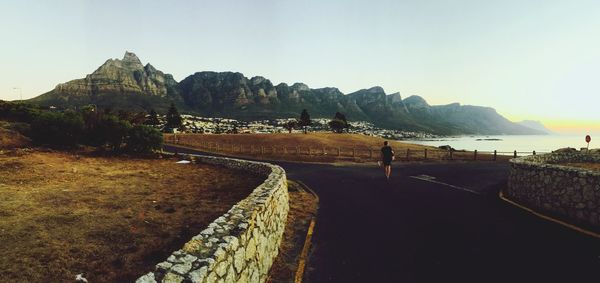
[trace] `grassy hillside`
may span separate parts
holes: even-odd
[[[15,124],[4,121],[0,121],[0,149],[18,148],[27,147],[30,143],[30,139],[24,136],[15,130],[14,131]]]

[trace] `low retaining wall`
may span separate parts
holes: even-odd
[[[186,243],[182,249],[174,252],[163,262],[157,264],[155,270],[139,278],[136,283],[166,282],[264,282],[275,257],[277,256],[289,209],[287,183],[285,172],[281,167],[265,163],[218,157],[192,156],[199,162],[224,166],[230,168],[246,170],[266,177],[265,181],[260,185],[245,199],[236,204],[225,214],[213,221],[206,229]]]
[[[507,196],[512,199],[531,208],[536,209],[581,225],[600,228],[600,172],[579,168],[570,167],[559,165],[563,163],[572,162],[587,162],[596,163],[600,162],[600,154],[589,154],[582,152],[571,152],[567,153],[555,153],[511,159],[511,168],[508,181]]]

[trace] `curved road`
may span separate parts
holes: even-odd
[[[583,235],[553,223],[543,220],[501,201],[497,196],[498,190],[506,185],[508,163],[480,162],[425,163],[395,163],[390,182],[385,181],[382,170],[375,166],[345,166],[276,162],[285,169],[289,178],[303,181],[320,196],[320,207],[313,239],[313,248],[305,281],[310,282],[600,282],[600,240]],[[198,153],[202,152],[179,149],[179,152]]]

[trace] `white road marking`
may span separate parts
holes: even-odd
[[[417,176],[410,176],[410,178],[412,178],[428,182],[437,184],[442,185],[456,189],[468,192],[476,195],[480,195],[480,193],[476,191],[462,187],[457,186],[445,183],[438,181],[435,180],[436,178],[432,176],[426,175],[419,175]]]

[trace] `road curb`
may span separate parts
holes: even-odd
[[[304,245],[301,253],[297,270],[295,276],[294,283],[301,283],[303,279],[305,268],[308,262],[308,253],[312,244],[312,238],[314,230],[314,226],[316,225],[316,215],[311,218],[311,221],[307,233],[305,237]],[[298,184],[310,193],[316,198],[318,204],[320,200],[317,194],[305,184],[298,180],[293,180]],[[318,213],[318,207],[317,209],[317,215]]]
[[[525,206],[522,205],[505,197],[503,192],[501,189],[499,192],[499,198],[504,201],[516,207],[526,211],[533,215],[543,219],[560,225],[575,231],[595,238],[600,239],[600,234],[585,229],[558,219],[545,215]]]

